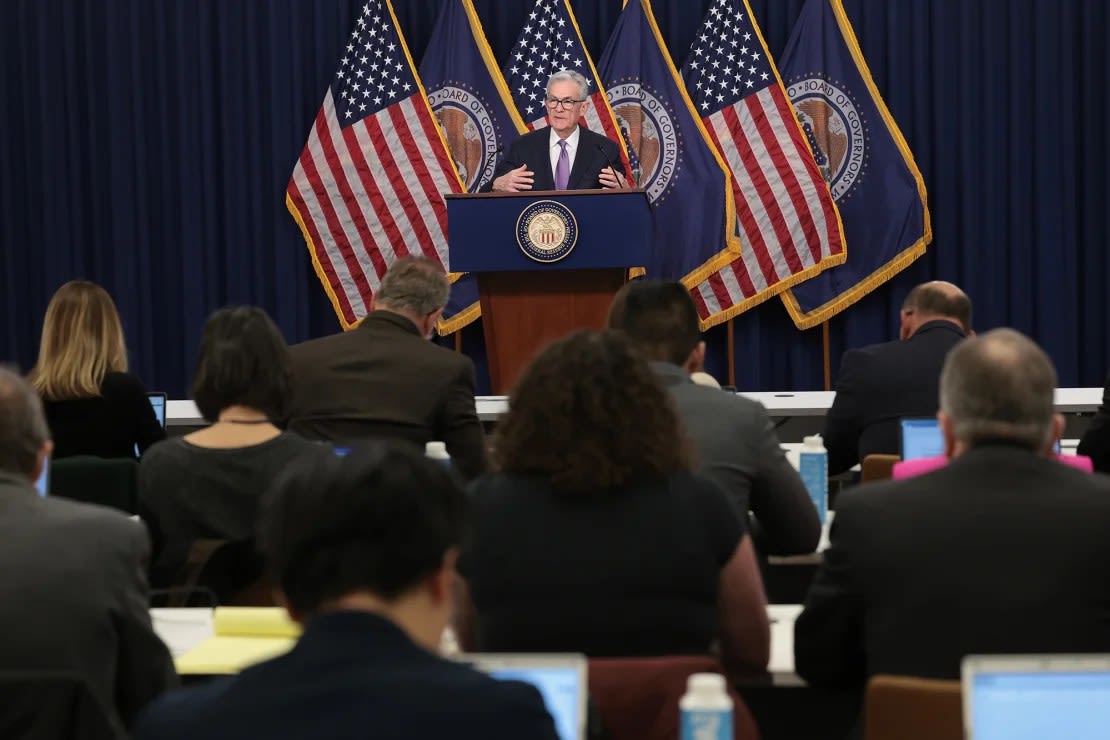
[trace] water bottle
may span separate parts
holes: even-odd
[[[826,524],[827,514],[827,502],[828,484],[827,451],[823,445],[823,441],[820,435],[804,437],[802,447],[799,453],[799,472],[807,491],[817,510],[822,525]]]
[[[733,736],[733,703],[727,692],[724,677],[718,674],[706,673],[697,673],[688,677],[687,690],[679,702],[680,714],[680,740],[730,740]]]
[[[447,451],[444,441],[427,441],[425,448],[425,457],[432,460],[439,462],[445,466],[450,467],[451,463],[451,457]]]

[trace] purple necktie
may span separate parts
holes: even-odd
[[[561,149],[555,170],[555,190],[566,190],[569,178],[569,158],[567,150],[567,145],[565,140],[560,139],[558,143]]]

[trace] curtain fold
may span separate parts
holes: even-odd
[[[19,0],[8,4],[0,36],[0,247],[1,359],[28,369],[35,359],[42,314],[50,295],[63,281],[81,276],[98,281],[114,295],[123,317],[133,366],[149,387],[185,396],[204,318],[227,303],[257,303],[272,314],[290,342],[334,332],[338,324],[312,270],[302,238],[283,205],[283,190],[361,3],[354,0],[270,0],[264,3],[215,0]],[[1008,324],[1032,335],[1053,356],[1063,385],[1102,385],[1110,357],[1107,301],[1110,153],[1107,149],[1110,13],[1103,0],[843,0],[877,84],[909,143],[927,184],[935,240],[924,259],[831,322],[833,370],[843,349],[894,337],[898,305],[912,284],[934,278],[953,280],[974,299],[976,330]],[[741,389],[819,389],[822,368],[820,331],[797,332],[776,300],[735,319],[737,381]],[[683,60],[709,0],[653,0],[658,20],[674,59]],[[502,58],[515,39],[531,5],[521,0],[475,0],[494,52]],[[780,54],[804,0],[749,0],[773,54]],[[591,54],[598,57],[620,12],[621,0],[575,0],[575,11]],[[393,0],[398,19],[418,62],[442,0]],[[723,380],[727,363],[724,326],[709,332],[710,369]],[[484,369],[478,326],[465,335],[464,346]]]

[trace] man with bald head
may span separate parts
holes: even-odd
[[[1059,653],[1110,652],[1110,478],[1084,473],[1053,460],[1052,449],[1063,428],[1063,418],[1054,412],[1053,398],[1057,380],[1051,361],[1036,344],[1012,329],[999,329],[962,342],[949,353],[940,378],[938,415],[950,461],[946,467],[916,478],[865,485],[840,494],[828,549],[795,626],[796,671],[812,685],[862,687],[870,676],[881,673],[958,680],[962,656],[974,653]]]
[[[972,307],[968,296],[955,285],[940,280],[916,286],[906,297],[901,310],[900,340],[844,352],[837,378],[836,396],[826,418],[824,436],[830,474],[844,472],[870,454],[900,454],[899,418],[933,416],[937,410],[938,381],[942,364],[949,351],[970,333]]]

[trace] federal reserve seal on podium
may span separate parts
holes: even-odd
[[[543,200],[529,204],[518,217],[516,232],[517,241],[523,253],[532,260],[543,263],[552,263],[562,260],[572,252],[577,241],[578,231],[576,219],[570,209],[557,201]]]

